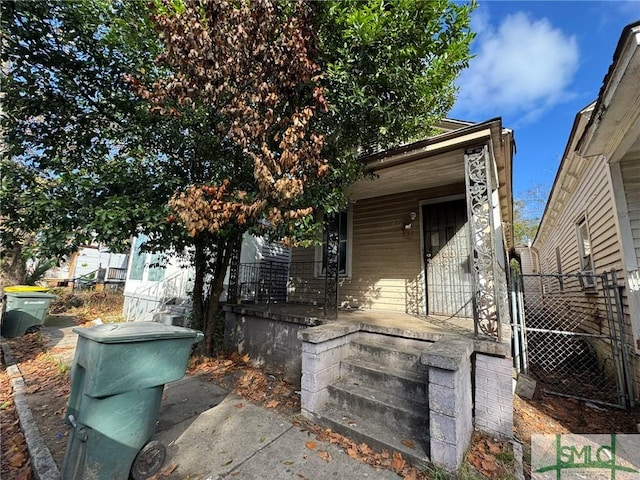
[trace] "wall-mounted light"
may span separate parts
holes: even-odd
[[[407,232],[411,230],[412,228],[412,222],[416,220],[417,216],[417,214],[415,211],[411,211],[409,214],[410,222],[404,223],[404,231]]]

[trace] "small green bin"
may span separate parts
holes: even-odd
[[[1,335],[6,338],[18,337],[26,334],[28,330],[41,326],[44,322],[51,303],[57,297],[51,294],[35,291],[6,291],[3,304],[2,315]]]
[[[152,322],[129,322],[131,323],[104,324],[88,328],[73,328],[78,338],[71,374],[72,385],[65,418],[72,427],[67,444],[62,473],[63,480],[100,479],[109,480],[128,479],[130,475],[136,480],[150,477],[159,470],[164,460],[164,446],[153,445],[152,449],[149,442],[154,432],[165,383],[176,381],[184,376],[193,344],[202,340],[203,334],[199,331]]]

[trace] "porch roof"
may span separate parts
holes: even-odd
[[[501,118],[496,118],[485,122],[469,125],[423,140],[363,158],[366,172],[375,174],[375,178],[360,180],[350,187],[348,194],[351,200],[356,201],[362,199],[456,184],[464,184],[465,180],[464,155],[467,148],[488,144],[491,153],[495,160],[502,221],[505,226],[505,235],[509,249],[513,246],[512,224],[513,220],[512,195],[512,156],[514,148],[513,131],[503,128]]]

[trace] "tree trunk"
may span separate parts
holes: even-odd
[[[17,246],[11,249],[3,249],[3,257],[0,261],[0,295],[4,290],[5,286],[24,284],[26,276],[26,263],[22,254],[22,250],[20,246]]]
[[[195,271],[193,293],[193,315],[192,328],[202,331],[205,324],[205,318],[204,279],[206,272],[207,259],[206,256],[206,241],[201,233],[194,238],[194,263]]]
[[[232,251],[239,246],[239,239],[226,239],[220,238],[217,243],[215,265],[208,291],[205,326],[205,355],[212,356],[214,351],[216,334],[219,330],[220,312],[220,297],[224,288],[224,281],[230,260]]]

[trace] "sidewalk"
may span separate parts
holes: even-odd
[[[318,441],[313,434],[278,413],[250,403],[246,400],[198,376],[185,376],[182,380],[166,385],[154,438],[161,441],[167,446],[167,457],[162,470],[169,474],[158,478],[173,480],[256,479],[314,479],[337,478],[398,479],[397,473],[387,470],[379,470],[351,458],[340,448],[327,442]],[[13,381],[16,404],[34,466],[36,477],[41,480],[59,480],[61,465],[56,466],[37,428],[37,423],[30,411],[19,370],[14,366],[8,368]],[[71,364],[77,335],[72,332],[72,327],[47,327],[42,328],[43,337],[48,338],[47,346],[54,357],[65,364]]]

